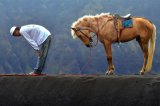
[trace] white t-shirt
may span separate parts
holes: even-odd
[[[26,25],[21,27],[20,32],[21,35],[24,36],[24,37],[28,42],[35,50],[39,50],[41,48],[37,47],[42,44],[47,38],[47,37],[51,35],[51,34],[47,29],[42,26],[33,24],[29,25]]]

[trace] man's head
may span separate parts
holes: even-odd
[[[17,37],[21,36],[20,31],[20,27],[14,26],[10,29],[11,36],[12,35],[16,37]]]

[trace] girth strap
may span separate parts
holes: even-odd
[[[119,44],[120,41],[120,24],[121,26],[120,21],[120,16],[117,14],[115,14],[114,17],[114,21],[115,27],[117,34],[117,40]]]
[[[131,14],[129,14],[125,16],[121,16],[117,14],[113,15],[114,17],[114,23],[117,34],[117,42],[119,43],[121,41],[120,39],[121,33],[122,28],[123,29],[122,25],[122,21],[123,21],[127,20],[131,18]]]

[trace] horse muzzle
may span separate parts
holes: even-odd
[[[88,43],[90,44],[86,44],[87,47],[93,47],[93,42]]]

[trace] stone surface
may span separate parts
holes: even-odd
[[[58,76],[52,75],[54,76],[0,76],[0,105],[25,105],[29,106],[31,105],[38,106],[42,105],[43,106],[80,106],[145,106],[160,106],[160,76],[135,76],[137,75],[131,76],[97,76],[93,75],[89,76],[85,75],[86,76],[68,75],[62,75]]]

